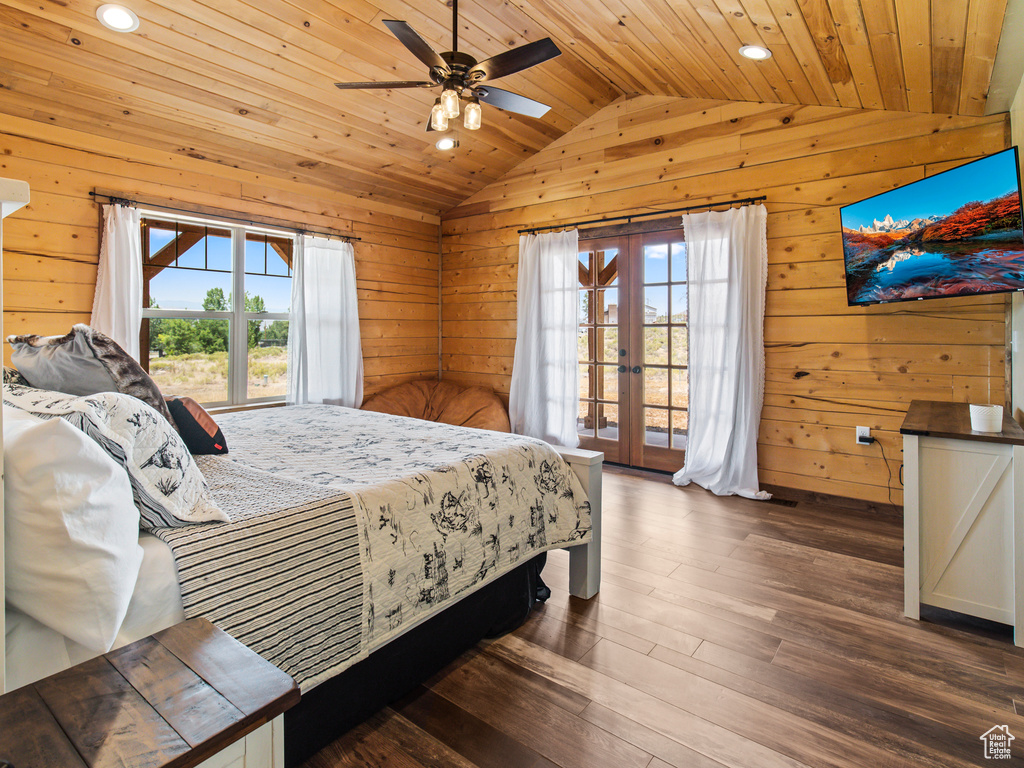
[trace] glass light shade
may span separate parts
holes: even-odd
[[[480,104],[474,99],[468,102],[464,111],[464,127],[468,130],[476,130],[480,128],[482,123],[482,110]]]
[[[453,89],[446,88],[442,93],[440,99],[446,118],[451,119],[458,117],[460,113],[459,100],[459,94]]]
[[[121,32],[130,32],[139,28],[139,20],[135,13],[126,7],[114,4],[103,4],[96,11],[98,20],[109,29]]]
[[[772,52],[765,47],[753,45],[745,45],[739,49],[739,53],[745,57],[754,60],[765,60],[771,58]]]
[[[433,106],[431,110],[431,128],[436,131],[447,131],[449,126],[448,118],[445,113],[439,98]]]

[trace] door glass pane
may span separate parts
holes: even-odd
[[[643,279],[644,283],[663,283],[668,282],[668,244],[657,244],[644,246],[644,274]]]
[[[166,396],[188,396],[201,403],[222,402],[229,400],[228,378],[229,321],[224,319],[159,318],[143,320],[144,328],[148,325],[150,343],[149,374]]]
[[[618,406],[601,402],[598,406],[599,419],[598,428],[598,437],[617,440],[619,436]]]
[[[597,265],[598,273],[594,278],[596,286],[613,286],[618,284],[618,264],[617,257],[618,253],[617,249],[612,248],[597,252]]]
[[[688,337],[687,326],[673,326],[671,330],[672,340],[672,365],[677,366],[684,366],[688,365]]]
[[[646,324],[659,323],[666,323],[668,316],[668,286],[645,286],[645,305],[643,311],[643,321]]]
[[[682,282],[687,280],[687,252],[685,242],[676,242],[671,244],[671,278],[673,282]]]
[[[686,440],[688,425],[688,412],[684,411],[672,411],[672,447],[678,449],[686,449]]]
[[[596,329],[597,339],[597,353],[600,361],[613,362],[618,363],[619,360],[618,329],[614,327],[601,327]]]
[[[284,397],[287,393],[287,370],[288,354],[287,350],[288,320],[249,320],[249,337],[251,343],[255,331],[259,338],[255,345],[250,344],[248,351],[248,378],[247,393],[248,398]]]
[[[645,367],[644,372],[644,403],[655,405],[669,405],[669,370],[665,368]]]
[[[672,406],[676,408],[688,408],[688,369],[682,368],[673,368],[671,374],[672,396]]]
[[[688,303],[687,298],[687,283],[680,285],[673,285],[671,289],[671,297],[672,301],[671,308],[671,320],[673,323],[682,322],[686,322],[687,318]]]
[[[579,407],[577,425],[578,433],[582,436],[593,437],[595,433],[594,425],[594,410],[595,406],[593,402],[581,401]]]
[[[644,440],[646,445],[664,447],[668,448],[668,435],[669,413],[668,409],[652,408],[644,408],[644,423],[645,427]]]
[[[645,347],[644,352],[644,361],[646,365],[658,364],[663,365],[667,365],[669,361],[668,338],[668,327],[644,327],[644,334]]]
[[[598,388],[597,397],[601,399],[618,401],[619,396],[619,374],[616,366],[606,365],[601,365],[598,382]]]
[[[617,288],[597,289],[596,322],[606,324],[618,324],[618,293]]]
[[[592,380],[594,372],[592,365],[579,365],[579,395],[581,399],[593,399],[593,384]]]
[[[594,253],[587,251],[578,253],[579,261],[584,271],[589,271]],[[592,285],[592,280],[588,279],[584,280],[582,278],[582,270],[581,273],[581,285]]]
[[[578,332],[578,360],[582,362],[587,361],[592,361],[593,357],[592,353],[593,349],[593,344],[592,342],[594,330],[589,328],[581,328]]]
[[[578,322],[581,324],[593,323],[592,311],[593,299],[593,291],[581,290],[579,293],[579,313]]]

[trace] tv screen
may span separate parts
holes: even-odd
[[[848,301],[851,306],[879,303],[984,294],[1024,290],[1024,247],[1017,148],[1013,148],[841,208],[842,233]]]

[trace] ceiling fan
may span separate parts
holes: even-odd
[[[443,87],[442,93],[433,106],[426,130],[447,131],[451,120],[460,115],[460,101],[466,101],[463,126],[473,131],[481,126],[481,102],[504,110],[536,118],[542,117],[551,107],[539,102],[483,83],[521,71],[560,55],[560,51],[550,38],[523,45],[480,62],[468,54],[458,51],[458,0],[452,0],[453,15],[452,50],[439,54],[404,21],[384,20],[384,24],[428,69],[429,81],[356,82],[334,84],[340,89],[382,89]]]

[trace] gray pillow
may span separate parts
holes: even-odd
[[[152,407],[177,429],[159,388],[139,364],[109,337],[84,324],[76,324],[69,333],[63,336],[42,337],[37,335],[8,336],[7,341],[13,346],[11,361],[31,387],[82,396],[105,392],[118,392],[136,397]]]

